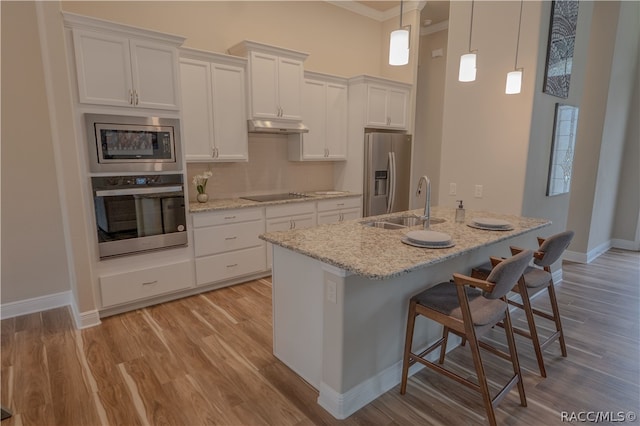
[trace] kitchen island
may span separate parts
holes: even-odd
[[[306,229],[265,233],[260,237],[273,244],[273,309],[274,355],[319,391],[318,403],[338,419],[345,418],[396,385],[400,383],[408,301],[411,296],[437,283],[449,280],[454,272],[470,273],[471,268],[487,261],[490,256],[510,256],[509,245],[536,247],[537,230],[551,224],[546,220],[468,210],[466,223],[454,223],[455,209],[433,207],[431,211],[432,217],[443,218],[445,222],[432,224],[431,229],[449,234],[456,246],[432,250],[405,245],[401,239],[407,231],[420,229],[421,225],[399,229],[386,229],[360,224],[369,218]],[[413,342],[416,347],[425,347],[440,337],[441,327],[419,317]],[[467,225],[475,217],[508,220],[514,229],[496,231],[473,228]],[[376,220],[410,214],[419,215],[421,210],[378,216]],[[410,375],[419,370],[421,365],[413,365]],[[450,339],[450,348],[459,343],[454,339]]]

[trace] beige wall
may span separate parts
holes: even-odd
[[[432,182],[432,200],[443,200],[439,196],[440,156],[441,158],[443,112],[445,81],[447,61],[447,49],[448,31],[445,30],[421,37],[416,98],[416,106],[415,129],[413,144],[414,151],[412,173],[412,180],[415,184],[422,175],[427,175]],[[412,196],[412,208],[418,208],[424,205],[424,200]],[[441,57],[432,57],[432,50],[442,49],[443,53]]]
[[[541,2],[524,2],[518,66],[524,67],[522,93],[518,95],[505,95],[506,72],[513,70],[520,2],[481,1],[475,3],[472,48],[478,50],[476,82],[460,83],[457,79],[460,55],[468,51],[470,10],[470,2],[452,2],[450,10],[447,67],[445,87],[439,193],[438,205],[455,206],[455,199],[463,199],[467,208],[491,210],[505,213],[520,214],[523,200],[533,98],[537,88],[534,81],[536,65],[539,58],[538,44],[540,31]],[[457,196],[448,196],[449,183],[457,183]],[[483,198],[474,198],[475,185],[483,185]]]
[[[1,303],[7,303],[70,290],[70,280],[65,247],[65,241],[51,133],[49,129],[49,116],[34,3],[2,1],[1,5],[2,27],[2,106],[2,161],[1,165],[2,181],[2,281]]]

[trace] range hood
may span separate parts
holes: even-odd
[[[248,122],[248,131],[251,133],[261,133],[284,134],[297,134],[310,132],[309,130],[302,122],[294,122],[275,120],[250,120]]]

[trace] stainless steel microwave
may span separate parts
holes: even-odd
[[[182,170],[182,164],[179,120],[169,118],[124,116],[100,114],[85,114],[85,121],[88,145],[90,172],[98,172],[117,173],[126,172],[145,172],[178,171]]]

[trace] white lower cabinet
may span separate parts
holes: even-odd
[[[286,230],[301,229],[312,227],[316,225],[316,209],[315,202],[300,202],[266,207],[266,232],[282,231]],[[271,244],[267,243],[267,266],[270,270],[272,261],[272,253]]]
[[[263,208],[256,209],[245,209],[198,213],[193,215],[196,281],[196,285],[201,285],[223,281],[260,272],[266,270],[265,243],[257,237],[265,231],[265,224]]]
[[[334,223],[360,218],[361,216],[361,197],[354,197],[352,198],[341,198],[317,201],[317,221],[318,225]]]
[[[193,277],[193,265],[191,260],[187,260],[178,263],[110,275],[104,275],[99,277],[100,288],[103,308],[149,298],[192,287]]]

